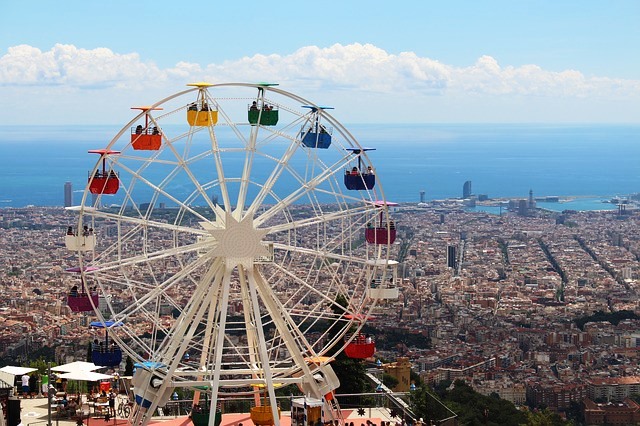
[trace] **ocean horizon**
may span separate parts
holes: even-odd
[[[421,190],[427,200],[461,197],[464,181],[472,181],[472,192],[494,198],[528,198],[531,189],[535,197],[556,196],[563,198],[574,197],[574,201],[563,203],[544,203],[543,207],[553,209],[604,210],[616,207],[601,201],[640,192],[640,125],[580,124],[354,124],[345,126],[362,146],[377,148],[368,153],[388,200],[399,202],[419,202]],[[2,187],[0,207],[63,206],[65,181],[72,182],[77,204],[86,185],[88,172],[95,164],[97,157],[86,152],[90,149],[104,148],[119,130],[119,126],[0,126],[0,180]]]

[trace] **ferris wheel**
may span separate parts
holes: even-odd
[[[275,388],[294,384],[305,394],[328,403],[330,416],[340,416],[332,393],[340,384],[330,365],[332,358],[360,338],[359,330],[376,305],[397,297],[397,263],[391,259],[396,231],[369,153],[325,108],[269,84],[195,84],[150,106],[138,107],[139,114],[124,126],[104,149],[90,151],[101,156],[91,172],[78,214],[77,233],[67,234],[67,247],[77,252],[82,285],[101,298],[88,300],[116,345],[138,364],[133,381],[137,400],[131,422],[146,424],[156,407],[163,406],[176,387],[195,389],[196,401],[204,392],[212,412],[229,395],[252,395],[272,424],[279,425]]]

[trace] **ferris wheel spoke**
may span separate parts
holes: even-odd
[[[248,209],[247,214],[251,216],[253,215],[259,206],[261,206],[268,194],[272,191],[273,187],[285,170],[293,170],[288,166],[299,146],[299,144],[293,139],[284,153],[276,162],[276,166],[273,170],[263,186],[262,185],[258,194],[251,205]]]
[[[90,276],[98,280],[100,285],[103,289],[112,288],[119,288],[123,290],[130,291],[130,289],[134,287],[141,290],[143,292],[149,291],[156,287],[155,283],[146,283],[146,282],[134,279],[125,274],[121,276],[113,274],[103,270],[100,270]]]
[[[195,192],[201,196],[202,200],[206,201],[209,208],[213,209],[214,205],[207,195],[200,182],[193,173],[189,166],[191,162],[189,159],[184,158],[189,156],[187,150],[190,144],[185,144],[185,152],[183,157],[176,149],[172,143],[166,144],[178,161],[178,167],[174,170],[179,170],[184,171],[195,188]],[[196,155],[196,159],[200,160],[200,157]],[[206,156],[204,153],[201,155]]]
[[[186,350],[188,342],[194,337],[197,332],[198,327],[207,311],[210,307],[210,301],[214,301],[218,299],[220,288],[222,274],[220,274],[224,267],[222,261],[218,260],[212,263],[208,270],[202,277],[197,286],[180,318],[174,325],[165,338],[163,344],[158,350],[162,353],[163,361],[170,365],[169,371],[175,371]]]
[[[240,212],[240,216],[245,205],[247,193],[248,191],[253,163],[256,149],[256,141],[257,139],[259,126],[251,126],[251,130],[247,141],[241,135],[236,126],[232,126],[234,131],[241,141],[245,143],[245,157],[243,167],[242,174],[238,196],[237,208]]]
[[[290,194],[279,203],[270,208],[254,220],[257,226],[261,224],[288,206],[297,202],[303,197],[308,195],[317,189],[318,186],[333,176],[337,173],[341,174],[343,165],[347,163],[347,159],[345,156],[343,159],[335,163],[331,166],[325,169],[319,174],[301,183],[301,187]]]
[[[156,221],[145,217],[124,216],[100,210],[96,210],[87,215],[96,219],[105,219],[123,224],[139,225],[140,226],[151,227],[163,230],[175,232],[181,232],[186,234],[201,235],[207,235],[208,233],[203,230],[191,227]]]
[[[120,167],[136,178],[136,180],[146,185],[154,191],[154,195],[157,199],[158,194],[166,197],[177,205],[186,210],[196,217],[203,221],[207,220],[203,215],[196,210],[191,208],[191,206],[184,203],[179,199],[168,192],[164,189],[163,184],[157,185],[142,176],[136,171],[121,163]],[[133,200],[131,192],[125,187],[124,190],[126,194],[125,198],[131,200],[132,206],[141,218],[147,216],[141,212],[138,205]],[[175,168],[173,173],[177,173],[180,168]],[[196,187],[201,189],[200,183],[196,183]],[[123,203],[123,209],[127,204],[128,203]],[[205,193],[203,198],[208,199]],[[210,207],[213,208],[212,204]]]
[[[327,251],[301,247],[277,242],[273,242],[274,249],[307,255],[310,255],[314,257],[328,261],[329,260],[339,261],[354,265],[367,266],[367,260],[363,258],[355,257]]]
[[[121,311],[119,315],[125,316],[129,316],[139,311],[139,309],[148,303],[152,303],[156,298],[166,293],[166,291],[176,285],[179,281],[188,276],[208,261],[205,257],[199,258],[190,264],[182,268],[174,275],[170,277],[165,281],[157,286],[137,300],[137,305],[127,307]]]
[[[217,311],[218,316],[217,331],[214,335],[214,339],[212,343],[212,353],[214,365],[223,365],[223,360],[224,338],[226,329],[227,315],[229,296],[229,291],[222,291]],[[231,270],[225,267],[224,271],[221,275],[221,285],[224,290],[229,288],[231,277]],[[213,389],[218,389],[220,385],[221,373],[221,368],[214,369],[211,385]],[[211,399],[210,412],[215,412],[218,397],[217,392],[214,392]]]
[[[247,327],[246,334],[247,332],[247,355],[250,365],[258,365],[259,356],[256,350],[259,343],[259,337],[255,327]],[[250,307],[252,302],[249,286],[244,268],[241,267],[239,272],[240,296],[244,307]],[[253,317],[254,313],[251,309],[243,309],[243,315],[245,324],[257,324]]]
[[[203,247],[203,243],[199,242],[198,243],[190,244],[149,253],[144,253],[137,256],[119,258],[112,261],[106,261],[100,264],[99,268],[103,271],[107,271],[124,267],[130,267],[142,264],[147,264],[151,262],[172,257],[176,257],[180,255],[197,252],[199,250]]]
[[[231,203],[230,199],[221,156],[221,150],[218,143],[215,133],[213,132],[213,128],[209,127],[209,136],[211,143],[212,148],[211,148],[215,164],[220,189],[223,200],[224,208],[226,212],[231,212]]]
[[[268,284],[262,275],[254,268],[248,270],[248,279],[250,284],[255,287],[256,293],[261,295],[261,299],[270,315],[280,335],[283,336],[285,343],[292,356],[295,363],[299,366],[308,369],[302,350],[309,356],[315,356],[312,346],[307,340],[305,336],[297,329],[293,320],[285,308],[274,295]]]
[[[295,282],[299,285],[299,289],[302,288],[307,289],[310,293],[314,294],[325,302],[328,306],[337,306],[335,300],[330,298],[326,293],[310,285],[297,274],[294,273],[281,266],[276,264],[275,266],[280,272],[284,274]],[[354,312],[350,312],[347,307],[345,309],[345,314],[354,314]]]
[[[286,231],[290,231],[296,229],[300,229],[324,223],[330,223],[335,221],[339,221],[347,219],[351,219],[353,224],[357,226],[361,220],[364,221],[365,216],[373,211],[367,204],[354,207],[348,207],[343,210],[339,210],[331,212],[327,212],[307,218],[298,219],[270,226],[269,229],[269,234],[274,234]]]

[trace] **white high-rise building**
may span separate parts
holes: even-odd
[[[64,207],[69,207],[73,205],[73,190],[72,183],[68,181],[64,183]]]

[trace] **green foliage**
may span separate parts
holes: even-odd
[[[331,364],[336,374],[341,380],[338,390],[339,393],[345,393],[349,394],[354,393],[363,393],[373,391],[366,376],[366,369],[364,364],[361,360],[349,358],[343,352],[336,357],[335,361]]]
[[[405,330],[385,328],[387,329],[378,329],[369,326],[365,326],[362,332],[376,336],[376,348],[384,350],[394,350],[398,344],[403,344],[410,348],[413,347],[420,349],[429,349],[431,344],[430,338],[420,333],[410,333]]]
[[[29,361],[27,365],[28,368],[35,368],[38,370],[37,373],[39,375],[47,374],[48,368],[49,363],[44,359],[42,357],[35,360]],[[51,365],[54,366],[54,364]]]
[[[426,385],[422,384],[412,394],[411,406],[414,412],[418,416],[423,418],[427,424],[431,421],[435,423],[452,415],[445,406],[457,414],[458,423],[464,425],[473,425],[516,426],[528,424],[528,417],[526,413],[520,411],[510,402],[499,398],[479,394],[462,381],[456,381],[455,387],[451,390],[440,388],[442,400],[439,402],[434,394]]]
[[[389,388],[392,389],[396,387],[397,386],[399,382],[397,378],[389,374],[385,373],[384,372],[382,379],[383,384]]]
[[[348,307],[348,302],[346,298],[343,294],[338,294],[335,300],[335,304],[331,304],[331,308],[334,314],[338,315],[342,315],[346,309],[347,305]]]
[[[608,313],[602,311],[598,311],[593,314],[589,316],[577,318],[574,321],[581,330],[583,330],[586,323],[591,322],[598,322],[607,321],[616,326],[620,323],[618,322],[628,319],[640,319],[640,316],[636,315],[633,311],[625,310]]]
[[[331,363],[333,370],[340,379],[340,385],[336,392],[342,394],[353,394],[373,392],[373,388],[366,376],[366,368],[362,360],[349,358],[343,352],[336,357],[335,361]],[[340,403],[349,406],[358,406],[360,403],[359,397],[345,397],[340,399]]]
[[[565,412],[566,417],[571,420],[576,424],[580,425],[585,424],[584,409],[583,404],[575,402],[571,402],[569,408]]]
[[[410,371],[410,382],[414,383],[415,384],[420,383],[421,381],[420,375],[412,369]]]
[[[423,418],[426,424],[436,424],[439,420],[451,417],[452,415],[442,403],[438,399],[436,395],[431,391],[427,385],[423,384],[416,388],[416,390],[411,393],[410,402],[412,410],[418,418]]]
[[[527,412],[527,425],[536,426],[561,426],[566,425],[568,426],[572,424],[571,422],[564,421],[559,414],[553,412],[547,409],[542,410],[534,412]]]

